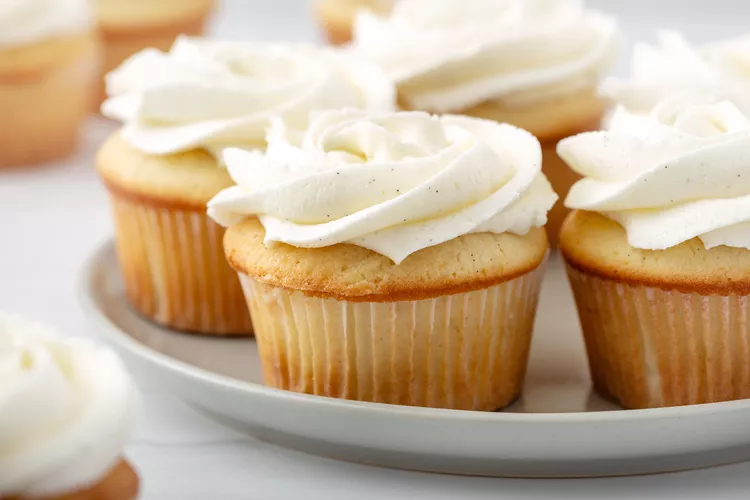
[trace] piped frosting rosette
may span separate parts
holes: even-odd
[[[121,362],[113,352],[84,339],[66,339],[47,326],[0,312],[0,496],[45,497],[87,488],[101,480],[118,463],[134,423],[138,400],[135,387]]]
[[[134,147],[148,154],[170,154],[197,148],[204,148],[218,155],[218,150],[227,145],[265,147],[265,134],[272,117],[280,116],[292,127],[305,129],[310,111],[347,107],[377,110],[393,110],[396,103],[393,84],[376,65],[360,58],[345,50],[299,45],[199,40],[182,37],[167,54],[151,48],[137,54],[107,76],[107,90],[110,97],[102,106],[103,115],[124,122],[123,136]]]
[[[269,131],[266,153],[229,148],[224,157],[230,174],[237,185],[221,192],[209,204],[208,214],[222,225],[229,226],[249,216],[258,216],[266,231],[266,243],[281,242],[299,247],[312,248],[348,243],[371,249],[398,263],[414,252],[469,233],[480,232],[526,234],[531,228],[545,225],[547,212],[557,199],[541,169],[541,150],[538,140],[527,132],[510,125],[458,116],[434,116],[420,112],[372,113],[351,109],[319,113],[303,136],[279,121]]]
[[[565,202],[569,208],[598,212],[620,223],[626,230],[629,244],[636,248],[658,250],[669,248],[696,237],[702,241],[707,249],[723,245],[750,249],[750,100],[743,90],[730,89],[711,92],[688,92],[660,102],[648,115],[633,114],[621,106],[613,115],[609,130],[581,134],[561,141],[557,152],[571,167],[585,178],[573,186]]]

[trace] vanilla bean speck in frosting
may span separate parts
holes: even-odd
[[[547,213],[557,199],[541,169],[541,149],[538,140],[528,132],[506,124],[459,116],[435,116],[420,112],[373,113],[350,109],[322,113],[315,117],[302,138],[278,120],[269,132],[266,152],[227,149],[224,158],[229,172],[237,185],[222,191],[208,205],[208,214],[222,225],[230,226],[249,216],[258,216],[266,231],[265,243],[282,242],[298,247],[313,248],[348,243],[370,249],[398,263],[412,253],[468,233],[481,232],[525,234],[533,227],[541,227],[546,223]]]
[[[347,50],[303,45],[213,41],[180,37],[168,53],[152,49],[141,51],[107,76],[107,90],[110,97],[101,107],[104,115],[124,122],[123,137],[134,147],[148,154],[171,154],[201,147],[215,154],[224,146],[264,147],[266,130],[272,117],[279,116],[293,127],[305,129],[310,111],[346,107],[376,110],[392,110],[395,106],[395,91],[392,83],[376,65],[361,59]]]
[[[121,362],[113,352],[84,339],[65,339],[45,325],[0,312],[0,497],[46,498],[85,489],[102,480],[119,461],[134,422],[138,399],[135,387]]]
[[[668,29],[659,33],[656,45],[650,45],[642,42],[635,45],[633,51],[630,74],[627,78],[611,77],[604,81],[600,88],[602,96],[626,107],[632,112],[647,113],[660,101],[676,93],[687,91],[706,91],[730,85],[746,85],[750,89],[750,36],[739,37],[704,45],[699,47],[691,45],[680,33]]]
[[[616,22],[610,17],[585,9],[582,0],[401,0],[386,18],[367,12],[361,13],[355,25],[354,45],[360,52],[378,62],[397,83],[400,97],[409,108],[437,112],[459,111],[487,101],[499,101],[507,105],[521,105],[553,99],[597,86],[599,80],[614,64],[619,50],[620,36]]]
[[[93,24],[90,6],[87,0],[0,0],[0,48],[31,44],[55,37],[87,32]]]
[[[722,245],[750,249],[750,95],[742,90],[733,89],[710,92],[686,92],[660,102],[649,115],[635,114],[621,107],[613,115],[609,130],[582,134],[560,141],[557,152],[571,168],[586,178],[573,186],[565,202],[569,208],[598,212],[621,224],[626,230],[629,244],[636,248],[652,250],[666,249],[697,237],[708,249]]]

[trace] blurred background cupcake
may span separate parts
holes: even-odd
[[[97,166],[110,194],[114,214],[118,255],[129,299],[142,314],[159,323],[176,329],[207,334],[246,335],[253,330],[236,273],[226,264],[222,247],[223,229],[205,215],[206,203],[218,192],[234,183],[219,160],[221,149],[230,146],[264,150],[265,132],[274,115],[303,130],[312,111],[347,106],[390,111],[394,106],[394,87],[377,66],[336,49],[304,45],[227,42],[180,38],[169,53],[151,49],[134,56],[107,78],[110,97],[103,105],[103,113],[124,123],[123,129],[108,139],[99,152]]]
[[[625,77],[611,77],[605,80],[600,89],[600,94],[614,105],[623,106],[633,113],[649,113],[659,101],[682,91],[710,92],[718,86],[736,85],[750,88],[750,36],[744,36],[697,46],[692,44],[677,31],[663,30],[658,33],[656,45],[650,45],[644,42],[636,43],[633,48],[629,74]]]
[[[322,28],[325,36],[331,44],[342,44],[350,41],[352,37],[352,27],[359,12],[364,10],[385,15],[392,9],[397,0],[314,0],[313,8],[318,22]]]
[[[572,187],[565,205],[576,210],[568,217],[561,232],[560,247],[568,268],[587,348],[594,387],[602,394],[615,399],[628,409],[708,403],[750,397],[750,323],[750,173],[746,164],[750,147],[750,96],[744,91],[704,90],[675,96],[660,102],[649,115],[634,114],[621,107],[612,118],[609,131],[588,133],[566,139],[559,144],[559,155],[585,178]]]
[[[312,121],[303,138],[278,121],[270,131],[265,156],[234,149],[224,153],[230,174],[238,185],[221,192],[209,204],[209,216],[229,227],[224,244],[228,260],[241,277],[253,319],[266,383],[273,387],[325,396],[395,404],[489,411],[509,405],[521,392],[548,242],[543,228],[548,210],[557,198],[541,171],[541,148],[533,135],[509,125],[465,117],[437,117],[421,112],[378,113],[346,110],[325,112]]]
[[[155,48],[167,51],[179,35],[197,36],[202,34],[212,11],[218,0],[91,0],[104,47],[103,75],[116,68],[126,59],[135,53],[146,48]],[[99,93],[101,102],[106,96],[103,81]]]
[[[56,500],[134,500],[138,492],[137,474],[121,456],[134,424],[138,402],[135,386],[117,356],[109,350],[82,339],[65,339],[48,326],[0,312],[0,458],[0,498],[14,500],[37,499]]]
[[[353,43],[356,49],[379,63],[397,83],[400,107],[437,113],[464,114],[513,124],[531,132],[541,140],[544,154],[544,170],[556,191],[563,197],[578,177],[560,161],[554,150],[558,140],[575,133],[598,129],[606,104],[596,95],[600,80],[616,63],[620,42],[619,30],[613,18],[585,9],[579,0],[401,0],[387,17],[363,12],[356,22]],[[549,233],[554,242],[566,210],[560,205],[550,212]]]
[[[87,0],[1,0],[0,5],[0,110],[3,118],[0,122],[0,167],[32,164],[57,159],[68,155],[76,148],[82,123],[94,100],[95,86],[99,70],[99,46]]]

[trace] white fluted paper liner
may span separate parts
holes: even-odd
[[[224,229],[208,218],[204,212],[154,206],[111,193],[111,198],[115,222],[117,250],[129,300],[139,312],[156,322],[176,329],[207,334],[230,335],[252,333],[252,326],[240,284],[235,273],[226,262],[223,250]]]
[[[750,330],[748,297],[691,294],[645,286],[636,286],[600,278],[568,267],[568,273],[575,296],[582,328],[586,343],[593,382],[597,391],[619,401],[625,408],[647,408],[717,402],[750,397]]]
[[[519,395],[524,378],[543,268],[543,264],[530,273],[486,289],[422,300],[394,302],[351,302],[307,296],[303,293],[262,284],[244,275],[240,275],[254,323],[266,384],[273,387],[306,393],[348,399],[406,405],[473,410],[494,410],[508,405]]]

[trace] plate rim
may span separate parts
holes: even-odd
[[[94,250],[86,257],[79,271],[75,288],[78,301],[87,320],[104,339],[137,357],[181,377],[203,384],[208,383],[241,393],[249,392],[256,396],[278,398],[292,403],[296,402],[358,412],[380,412],[403,417],[454,420],[495,424],[521,424],[532,425],[631,422],[638,420],[651,419],[656,420],[750,410],[750,399],[692,405],[644,409],[627,409],[584,412],[517,413],[501,412],[486,412],[396,405],[383,403],[349,400],[282,390],[216,373],[169,356],[135,340],[112,321],[97,305],[92,293],[95,270],[109,255],[116,254],[114,238],[110,236],[94,246]]]

